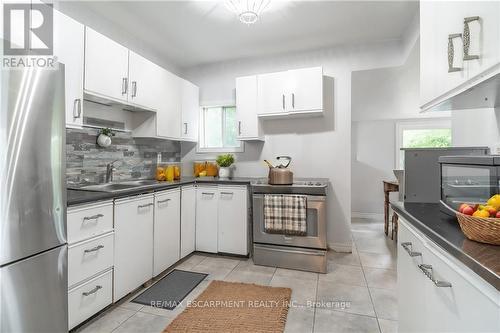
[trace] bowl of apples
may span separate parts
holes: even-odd
[[[500,245],[500,194],[496,194],[487,201],[485,205],[481,205],[477,204],[473,205],[466,203],[461,204],[456,215],[462,231],[465,235],[469,239],[483,243],[495,245]]]

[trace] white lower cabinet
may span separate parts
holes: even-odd
[[[196,250],[199,251],[216,253],[218,252],[231,254],[244,255],[248,255],[248,227],[247,218],[248,214],[247,207],[247,186],[208,186],[204,185],[197,187],[196,204]]]
[[[399,313],[399,332],[500,332],[500,292],[464,265],[445,252],[404,220],[400,218],[398,241],[398,291]],[[434,282],[417,266],[423,264],[428,266],[422,267],[432,274]],[[452,286],[442,286],[444,282],[448,283]],[[419,253],[410,256],[411,251]],[[440,287],[435,281],[440,281]],[[402,243],[407,249],[403,248]]]
[[[154,195],[145,195],[130,198],[120,199],[115,201],[115,243],[114,288],[114,301],[118,300],[126,295],[153,277],[153,232],[154,210]]]
[[[219,187],[218,214],[218,252],[242,255],[248,255],[248,240],[247,236],[248,232],[247,215],[248,217],[247,204],[247,186],[228,186],[226,187]]]
[[[157,276],[180,259],[180,239],[181,233],[180,229],[181,217],[181,193],[179,188],[155,193],[155,203],[154,226],[153,236],[154,242],[153,265],[153,276]]]
[[[180,257],[183,258],[195,251],[195,247],[196,219],[196,189],[194,185],[190,185],[186,186],[181,186],[181,232]]]
[[[217,217],[218,219],[218,191],[217,186],[211,186],[203,185],[197,187],[196,196],[196,250],[198,251],[216,253],[218,244]]]
[[[68,303],[69,329],[71,329],[112,303],[113,288],[112,273],[111,269],[102,274],[68,291]]]
[[[68,285],[70,288],[79,282],[87,278],[105,270],[113,266],[114,246],[114,234],[112,232],[104,235],[92,238],[92,239],[68,246]]]

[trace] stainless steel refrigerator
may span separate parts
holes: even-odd
[[[1,70],[0,161],[0,332],[68,332],[67,303],[67,254],[66,231],[65,154],[64,68],[62,64],[58,70],[41,69]]]

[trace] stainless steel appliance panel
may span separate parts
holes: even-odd
[[[0,268],[0,332],[16,333],[18,332],[29,333],[33,332],[42,333],[68,332],[67,277],[67,246],[63,245],[54,249]]]
[[[279,234],[265,232],[264,223],[264,194],[253,194],[253,239],[254,243],[260,243],[273,244],[311,248],[326,249],[326,198],[325,196],[307,196],[307,234],[304,236],[294,236]]]
[[[405,155],[404,159],[405,171],[404,192],[405,190],[404,202],[423,203],[438,203],[441,197],[440,182],[440,167],[438,162],[439,156],[460,155],[485,155],[489,153],[489,148],[485,147],[451,147],[447,148],[403,148]]]
[[[3,146],[1,155],[0,182],[1,193],[0,202],[0,266],[56,247],[66,243],[66,205],[64,176],[65,172],[65,153],[64,66],[60,65],[58,70],[34,69],[4,71],[1,80],[1,92],[2,114],[0,120],[0,138]]]
[[[260,265],[285,268],[290,269],[295,269],[322,273],[326,273],[327,266],[326,257],[326,250],[317,250],[293,247],[287,247],[274,245],[254,244],[254,255],[253,260],[255,264]]]

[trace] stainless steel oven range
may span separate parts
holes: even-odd
[[[326,273],[326,255],[327,251],[326,230],[326,200],[328,181],[324,179],[316,180],[297,180],[291,185],[268,185],[267,179],[252,182],[253,204],[253,259],[255,264],[260,265]],[[264,198],[265,194],[296,194],[305,195],[307,199],[307,220],[306,235],[302,236],[279,234],[266,232],[264,226]]]

